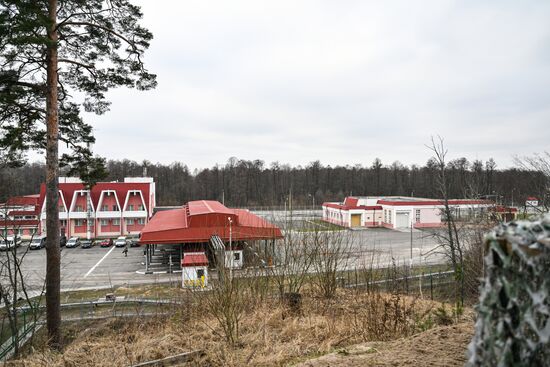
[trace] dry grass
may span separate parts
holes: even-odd
[[[336,298],[332,300],[323,300],[305,296],[300,314],[292,314],[276,300],[251,301],[246,314],[241,323],[239,343],[233,348],[228,345],[215,321],[203,312],[200,303],[200,297],[193,298],[186,307],[182,307],[173,317],[142,320],[109,320],[90,325],[77,325],[74,331],[74,339],[66,347],[62,354],[39,348],[22,360],[11,362],[15,365],[34,366],[120,366],[163,357],[183,352],[200,349],[205,351],[205,357],[193,365],[237,366],[248,365],[264,366],[285,365],[299,362],[307,358],[327,353],[339,348],[366,341],[390,340],[417,333],[437,324],[436,309],[441,307],[440,303],[410,298],[387,295],[360,293],[339,290]]]

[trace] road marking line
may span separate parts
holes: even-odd
[[[117,247],[113,246],[96,264],[84,275],[84,278],[88,277],[95,269],[98,265],[100,265],[103,260]]]

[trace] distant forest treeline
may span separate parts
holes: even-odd
[[[423,166],[405,166],[397,162],[385,166],[378,158],[369,166],[326,166],[317,161],[304,166],[292,166],[275,162],[267,165],[261,160],[245,160],[230,158],[226,164],[191,172],[186,165],[178,162],[167,165],[145,161],[140,163],[128,160],[108,160],[109,180],[121,180],[129,176],[141,176],[145,173],[155,178],[157,193],[157,205],[180,205],[190,200],[205,199],[222,200],[223,195],[227,206],[283,206],[292,190],[293,205],[309,206],[327,201],[338,201],[349,195],[409,195],[434,198],[439,197],[435,184],[435,164],[431,159]],[[490,197],[506,204],[522,205],[527,196],[536,196],[543,192],[545,187],[545,176],[541,173],[514,168],[499,170],[494,160],[469,162],[466,158],[459,158],[448,162],[448,175],[450,183],[450,196],[454,198],[471,197]],[[44,180],[45,170],[43,164],[34,163],[18,168],[3,168],[0,172],[0,202],[10,196],[37,193],[40,185]]]

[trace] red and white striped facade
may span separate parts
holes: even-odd
[[[124,182],[102,182],[95,184],[91,190],[87,190],[79,179],[61,177],[59,183],[59,211],[60,227],[67,237],[94,238],[107,238],[128,235],[138,234],[151,217],[156,203],[155,183],[151,177],[124,178]],[[41,186],[39,205],[41,209],[40,216],[40,233],[46,236],[46,225],[45,184]]]
[[[34,235],[35,237],[38,226],[38,215],[39,211],[38,207],[39,195],[27,195],[23,196],[11,197],[4,203],[0,204],[0,238],[5,238],[11,236],[16,236],[24,240],[31,239]]]
[[[400,228],[419,228],[438,227],[446,223],[442,219],[442,210],[444,206],[442,200],[410,197],[346,197],[343,203],[326,203],[322,204],[323,214],[323,220],[346,227],[384,227],[393,229]],[[478,212],[494,207],[494,203],[487,200],[449,199],[449,204],[458,217],[474,215]]]

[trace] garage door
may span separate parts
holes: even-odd
[[[352,227],[356,227],[361,226],[361,214],[352,214],[351,217],[351,225]]]
[[[401,213],[397,212],[396,215],[396,228],[408,228],[409,226],[409,213]]]

